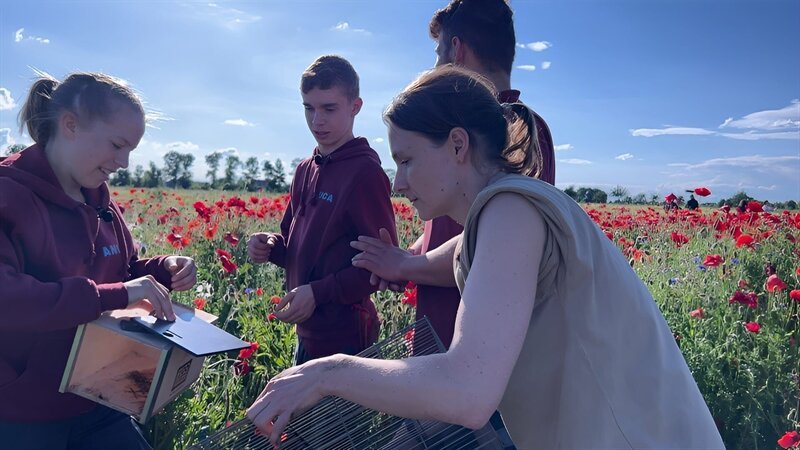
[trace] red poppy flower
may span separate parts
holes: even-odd
[[[756,322],[749,322],[745,324],[745,328],[750,332],[756,334],[758,334],[760,330],[761,326]]]
[[[751,201],[747,203],[747,210],[751,212],[763,212],[762,204],[756,201]]]
[[[703,261],[703,265],[709,267],[715,267],[720,265],[724,262],[724,258],[720,255],[716,254],[711,254],[713,255],[707,255]]]
[[[259,287],[259,288],[256,289],[255,294],[258,296],[263,296],[264,294],[264,293],[263,289]]]
[[[246,359],[242,361],[236,361],[233,366],[233,371],[235,376],[244,376],[248,374],[251,370],[249,363]]]
[[[206,299],[201,297],[199,297],[194,299],[193,303],[194,303],[196,309],[203,310],[206,304]]]
[[[796,431],[787,431],[776,443],[784,449],[788,449],[798,447],[800,447],[800,434]]]
[[[277,319],[277,316],[273,313],[269,313],[267,317],[267,320],[271,322]]]
[[[181,235],[173,232],[167,236],[167,240],[174,248],[178,249],[183,248],[189,245],[190,241],[187,237]]]
[[[751,235],[741,234],[736,240],[736,247],[739,248],[745,246],[752,247],[753,241],[754,243],[754,239]]]
[[[232,256],[226,251],[221,249],[217,249],[216,252],[221,263],[226,273],[231,273],[237,270],[238,266],[231,261]]]
[[[748,287],[748,283],[747,280],[743,279],[740,279],[737,284],[740,289],[744,289]]]
[[[250,359],[248,358],[252,357],[255,352],[259,347],[259,344],[256,342],[251,342],[250,347],[242,349],[240,351],[238,355],[238,359],[243,360]]]
[[[270,297],[270,303],[275,304],[279,304],[282,298],[280,296],[274,295]]]
[[[701,319],[704,318],[704,311],[702,307],[701,307],[690,312],[690,316],[692,317]]]
[[[689,238],[686,236],[680,233],[676,232],[672,232],[671,235],[671,240],[679,247],[689,242]]]
[[[405,289],[401,303],[410,305],[412,307],[417,307],[417,290],[416,286],[413,282],[409,281]]]
[[[224,236],[223,239],[232,245],[235,246],[238,244],[239,240],[239,238],[238,238],[228,231]]]
[[[766,282],[766,291],[771,292],[782,291],[788,287],[785,282],[779,278],[777,274],[772,274],[774,275],[770,275]]]
[[[742,291],[736,291],[729,299],[729,304],[737,303],[745,305],[751,309],[755,309],[758,305],[758,296],[752,292],[746,293]]]
[[[711,191],[708,188],[704,187],[699,187],[694,189],[694,193],[699,196],[705,197],[711,195]]]
[[[789,297],[793,300],[800,303],[800,290],[791,290],[789,294]]]

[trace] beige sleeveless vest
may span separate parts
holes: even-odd
[[[524,196],[543,216],[548,231],[539,273],[536,299],[523,347],[499,407],[514,442],[519,449],[596,448],[616,449],[645,448],[680,449],[724,449],[723,444],[709,411],[663,317],[649,292],[620,252],[572,199],[548,184],[519,175],[505,175],[490,184],[478,196],[467,216],[456,272],[459,287],[463,293],[474,255],[479,216],[485,204],[499,192],[514,192]]]

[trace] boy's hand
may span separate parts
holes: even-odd
[[[249,258],[256,263],[263,263],[268,261],[271,253],[271,250],[277,242],[274,234],[261,232],[252,234],[248,239],[247,248]]]
[[[152,315],[159,319],[171,321],[177,320],[174,313],[169,292],[166,287],[157,282],[151,274],[146,276],[131,280],[124,283],[128,296],[128,306],[139,306],[140,302],[145,302],[149,305],[140,305],[148,309],[152,309]]]
[[[276,312],[274,313],[276,318],[284,322],[295,324],[303,322],[309,318],[313,313],[316,307],[313,291],[310,285],[303,285],[294,289],[281,299],[275,308]]]
[[[168,256],[163,263],[164,268],[168,270],[172,276],[171,279],[171,288],[175,291],[184,291],[190,289],[195,285],[197,268],[192,258],[184,256]]]

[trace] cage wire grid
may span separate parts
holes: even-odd
[[[499,450],[514,448],[503,444],[491,423],[478,430],[472,430],[456,425],[441,422],[407,419],[379,412],[336,397],[327,397],[311,409],[292,419],[285,430],[278,448],[282,450],[342,450],[346,449],[373,450],[462,450],[472,449]],[[426,317],[358,354],[362,357],[381,359],[396,359],[442,353],[445,349]],[[260,434],[253,424],[245,418],[190,447],[191,450],[265,450],[274,448],[267,437]]]

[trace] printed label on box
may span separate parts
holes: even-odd
[[[178,369],[176,375],[175,380],[172,387],[172,392],[179,386],[183,384],[186,380],[191,366],[192,361],[191,359],[188,361]]]

